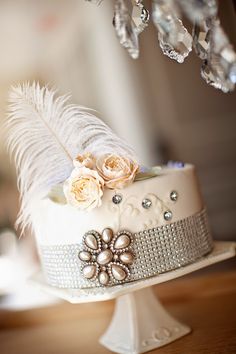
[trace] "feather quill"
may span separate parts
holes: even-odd
[[[135,159],[134,151],[128,144],[121,139],[103,122],[83,107],[68,103],[70,96],[58,96],[56,90],[50,89],[46,86],[42,87],[36,82],[32,84],[26,83],[12,87],[9,96],[9,108],[5,128],[7,132],[7,145],[10,155],[14,158],[17,172],[17,179],[21,200],[21,206],[16,225],[20,225],[23,233],[26,227],[31,226],[31,211],[33,206],[39,200],[46,197],[52,187],[68,178],[73,168],[73,159],[79,154],[90,152],[96,156],[106,153],[115,153]]]

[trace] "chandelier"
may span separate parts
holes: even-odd
[[[223,28],[217,15],[218,11],[218,4],[217,0],[152,0],[152,12],[150,17],[149,11],[145,7],[142,0],[115,0],[114,10],[113,25],[120,43],[127,51],[133,59],[137,59],[139,55],[139,35],[148,25],[151,17],[153,23],[157,30],[159,44],[163,54],[179,63],[183,63],[185,59],[193,49],[202,62],[201,69],[201,77],[210,85],[225,92],[233,91],[236,83],[236,54]],[[182,14],[193,24],[192,33],[187,30],[182,21]],[[99,5],[104,0],[86,0]]]

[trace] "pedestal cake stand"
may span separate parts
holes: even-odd
[[[106,288],[76,289],[62,289],[53,287],[47,284],[43,276],[42,272],[35,274],[31,280],[41,289],[51,294],[75,304],[88,302],[101,301],[116,299],[116,305],[112,320],[107,330],[100,339],[100,343],[112,351],[121,354],[136,354],[143,353],[164,346],[189,333],[191,329],[172,317],[165,309],[158,300],[152,291],[151,286],[165,282],[182,276],[210,265],[235,256],[236,242],[227,242],[215,241],[213,251],[207,256],[190,265],[146,279],[123,285]]]

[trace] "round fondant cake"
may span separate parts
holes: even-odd
[[[101,120],[77,105],[67,104],[68,96],[55,97],[57,93],[36,83],[13,87],[10,96],[9,115],[7,120],[8,144],[11,153],[15,158],[21,201],[21,208],[18,221],[24,231],[27,227],[31,226],[35,234],[43,269],[48,283],[56,287],[75,288],[108,287],[143,280],[187,265],[196,261],[211,251],[213,245],[208,226],[207,217],[193,165],[174,164],[165,167],[148,169],[140,165],[132,148],[115,134]]]
[[[133,183],[125,188],[117,190],[105,189],[103,198],[102,205],[88,212],[79,210],[68,204],[63,205],[55,203],[48,198],[39,202],[32,211],[32,221],[44,271],[50,284],[58,287],[71,288],[81,288],[99,286],[110,286],[122,283],[143,279],[184,266],[195,261],[210,252],[212,248],[212,241],[208,225],[207,217],[195,172],[195,168],[191,165],[186,165],[180,168],[163,167],[158,176]]]

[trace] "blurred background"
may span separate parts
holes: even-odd
[[[161,164],[171,160],[190,162],[196,165],[204,196],[209,213],[214,238],[224,240],[236,240],[236,92],[225,94],[207,85],[200,77],[200,61],[192,52],[183,65],[166,58],[160,51],[155,28],[151,24],[140,36],[140,58],[136,60],[131,59],[119,43],[112,25],[113,9],[113,1],[105,1],[98,7],[84,0],[0,0],[0,119],[4,120],[8,88],[14,83],[27,80],[35,80],[59,87],[61,93],[71,92],[73,101],[98,111],[100,117],[118,133],[132,144],[145,165]],[[16,298],[8,298],[0,302],[0,306],[12,306],[25,308],[32,305],[28,298],[33,299],[33,295],[26,297],[26,290],[22,290],[22,282],[35,268],[37,259],[33,238],[26,236],[19,241],[13,228],[19,204],[14,167],[10,162],[4,147],[4,140],[0,142],[0,293],[10,289],[21,289],[24,295]],[[236,16],[233,0],[220,1],[220,19],[231,41],[236,49]],[[35,303],[50,303],[50,298],[35,295]],[[12,264],[9,260],[14,261],[15,268],[11,268]],[[22,270],[16,273],[16,266]],[[150,8],[150,1],[145,2]],[[14,282],[9,280],[11,274]]]

